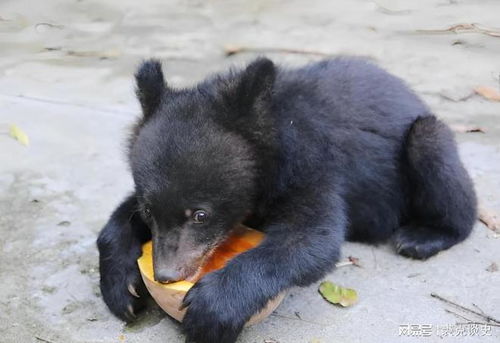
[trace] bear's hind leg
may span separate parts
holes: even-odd
[[[398,253],[405,256],[417,259],[425,259],[464,240],[471,231],[476,219],[476,198],[472,182],[459,158],[452,132],[448,127],[433,116],[418,118],[413,124],[408,135],[406,147],[406,171],[410,187],[410,222],[405,226],[400,227],[393,236],[393,240]]]

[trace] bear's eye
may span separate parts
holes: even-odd
[[[195,223],[200,224],[205,222],[208,217],[208,213],[206,211],[202,210],[196,210],[191,216],[191,217],[194,222]]]

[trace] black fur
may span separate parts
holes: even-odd
[[[176,90],[165,87],[158,62],[145,62],[137,74],[138,92],[144,112],[131,141],[130,161],[136,186],[135,192],[115,212],[99,237],[101,287],[104,298],[113,313],[126,320],[129,304],[135,309],[138,300],[127,291],[129,284],[142,288],[135,263],[140,245],[152,235],[159,247],[171,253],[184,244],[201,254],[228,235],[228,228],[243,220],[248,225],[266,232],[266,239],[260,246],[238,256],[222,269],[207,275],[192,288],[184,300],[188,310],[183,323],[188,342],[209,343],[234,342],[248,319],[281,291],[293,286],[305,286],[318,280],[334,268],[344,239],[381,243],[392,238],[399,253],[412,258],[425,259],[463,240],[469,235],[476,217],[476,201],[473,186],[459,159],[452,134],[400,80],[371,64],[359,59],[338,58],[291,70],[277,67],[268,59],[260,58],[244,69],[214,76],[191,89]],[[186,210],[205,209],[209,215],[208,222],[194,224]]]
[[[165,91],[165,83],[160,61],[154,60],[150,60],[143,63],[135,75],[137,86],[136,93],[142,108],[145,119],[149,118],[159,106]]]
[[[97,241],[100,254],[99,258],[101,278],[101,292],[106,303],[113,313],[122,320],[129,321],[135,317],[135,311],[140,310],[144,305],[144,298],[147,293],[137,266],[136,259],[141,257],[141,245],[152,238],[149,229],[143,222],[137,212],[137,200],[135,196],[130,196],[115,210],[108,222],[101,232]]]

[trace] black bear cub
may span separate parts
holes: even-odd
[[[143,113],[130,139],[129,160],[136,188],[114,212],[99,236],[101,287],[104,300],[114,314],[125,320],[132,320],[147,295],[136,264],[143,243],[152,238],[154,243],[154,272],[159,282],[173,282],[193,273],[203,261],[203,257],[229,234],[230,228],[240,221],[267,234],[261,245],[238,256],[224,268],[206,275],[189,292],[183,301],[188,310],[183,325],[188,342],[207,343],[235,342],[246,321],[281,291],[293,286],[306,286],[320,279],[333,269],[345,239],[369,242],[392,241],[398,254],[417,259],[425,259],[464,240],[470,233],[476,218],[476,199],[472,183],[459,158],[452,133],[400,79],[361,59],[341,57],[293,69],[280,68],[267,58],[258,58],[243,69],[216,75],[189,89],[173,89],[165,83],[160,63],[154,60],[143,62],[136,74],[137,92]]]

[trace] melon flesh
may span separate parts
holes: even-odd
[[[224,267],[227,262],[239,254],[255,247],[260,244],[264,237],[264,234],[258,231],[244,227],[240,227],[230,237],[216,248],[201,268],[198,273],[189,279],[190,281],[185,280],[173,283],[165,284],[154,281],[154,274],[152,254],[152,241],[145,243],[142,248],[142,256],[137,260],[142,277],[149,292],[162,309],[175,319],[181,321],[185,314],[185,308],[181,312],[179,308],[185,295],[197,280],[201,279],[204,275],[210,272]],[[275,299],[271,300],[263,310],[252,317],[246,324],[251,325],[261,321],[273,312],[276,307],[280,304],[284,297],[285,293],[281,293]]]

